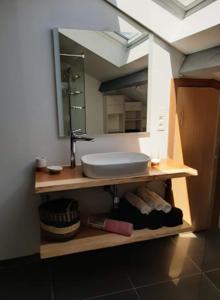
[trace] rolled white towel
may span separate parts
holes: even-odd
[[[144,201],[139,197],[136,195],[130,192],[127,192],[125,195],[125,197],[129,203],[138,209],[142,214],[146,214],[148,215],[152,210],[152,208]]]
[[[173,207],[156,193],[152,191],[145,187],[138,187],[137,190],[137,194],[144,202],[150,206],[152,210],[154,209],[160,211],[162,211],[166,213],[170,212],[172,208]]]

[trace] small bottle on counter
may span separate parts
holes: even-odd
[[[36,157],[36,169],[39,171],[45,171],[47,166],[47,162],[45,157]]]
[[[160,158],[152,158],[151,161],[151,166],[156,166],[160,164]]]

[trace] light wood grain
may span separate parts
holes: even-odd
[[[177,163],[171,160],[163,160],[159,166],[151,167],[150,166],[149,171],[137,176],[133,176],[113,178],[106,178],[96,179],[84,177],[82,173],[82,167],[76,167],[72,169],[67,167],[59,174],[53,175],[46,173],[40,172],[36,172],[35,189],[35,193],[42,193],[59,191],[76,189],[85,188],[108,185],[117,184],[122,184],[127,183],[148,181],[157,180],[165,180],[170,178],[190,176],[197,176],[197,171],[180,163]]]
[[[196,178],[189,178],[173,179],[172,184],[175,202],[175,205],[183,209],[184,217],[188,222],[192,222],[194,230],[208,229],[210,225],[213,206],[213,185],[215,174],[216,163],[215,159],[216,143],[216,139],[218,130],[219,110],[219,91],[215,88],[196,87],[192,87],[195,82],[191,83],[191,88],[185,86],[190,83],[188,79],[184,84],[184,79],[175,80],[171,87],[170,131],[169,134],[169,146],[168,150],[169,156],[176,161],[190,165],[198,170],[199,176]],[[195,85],[199,86],[198,80]]]
[[[79,232],[75,238],[69,241],[60,243],[53,243],[45,241],[41,241],[40,251],[40,255],[42,259],[63,255],[81,252],[98,249],[110,247],[133,243],[146,240],[158,238],[171,235],[175,235],[182,232],[186,232],[191,231],[192,227],[186,222],[182,223],[184,224],[174,227],[163,227],[159,229],[155,230],[143,229],[134,231],[131,237],[127,237],[120,235],[112,233],[108,233],[97,229],[82,227]]]

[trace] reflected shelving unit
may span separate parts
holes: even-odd
[[[125,95],[109,95],[104,97],[104,102],[105,130],[106,133],[142,132],[146,131],[146,107],[142,101],[137,101],[126,99]]]

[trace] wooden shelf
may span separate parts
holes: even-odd
[[[42,241],[40,247],[40,255],[42,259],[58,256],[81,252],[98,249],[110,247],[133,243],[141,241],[163,237],[178,234],[178,233],[191,231],[193,229],[185,220],[183,224],[175,227],[163,227],[159,229],[155,230],[143,229],[139,230],[135,230],[131,237],[127,237],[120,235],[112,233],[108,233],[97,229],[82,227],[76,237],[69,241],[60,243],[54,242]]]
[[[48,174],[47,172],[36,172],[35,185],[35,193],[43,193],[59,191],[68,190],[101,186],[117,184],[122,184],[136,182],[141,182],[157,180],[165,180],[171,178],[183,177],[190,176],[194,176],[198,175],[196,170],[186,166],[182,164],[177,163],[171,160],[164,160],[157,166],[153,167],[149,167],[148,171],[140,175],[124,177],[106,178],[96,179],[90,178],[83,176],[82,170],[81,166],[73,168],[65,167],[63,171],[59,174],[55,175]]]

